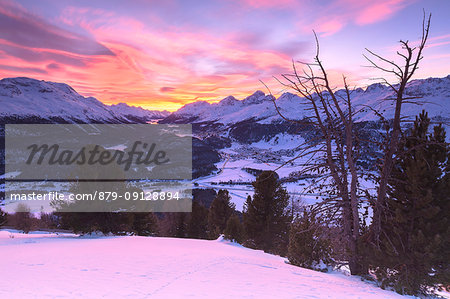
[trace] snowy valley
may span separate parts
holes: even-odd
[[[301,145],[310,142],[317,133],[311,126],[292,123],[281,118],[274,106],[273,98],[285,118],[296,120],[307,120],[308,114],[302,107],[302,99],[291,93],[285,93],[276,99],[260,90],[240,101],[231,95],[216,103],[201,101],[187,104],[173,113],[165,111],[151,111],[138,107],[131,107],[124,103],[108,106],[91,97],[83,97],[67,84],[43,81],[27,78],[9,78],[0,80],[0,119],[2,123],[139,123],[158,122],[164,124],[192,124],[193,136],[193,168],[194,188],[219,190],[225,188],[229,191],[238,210],[242,210],[245,199],[254,192],[251,183],[262,170],[275,170],[291,195],[307,204],[316,202],[317,194],[307,193],[305,189],[314,180],[313,176],[306,177],[298,174],[308,157],[294,159],[301,151]],[[434,123],[441,123],[448,128],[450,121],[450,75],[443,78],[432,78],[411,81],[406,90],[407,95],[419,96],[421,105],[405,104],[402,112],[406,116],[404,125],[409,126],[422,109],[426,110]],[[358,88],[353,91],[352,96],[354,107],[360,111],[357,115],[359,130],[366,139],[381,139],[382,124],[378,117],[368,106],[380,112],[388,119],[393,116],[392,92],[388,86],[376,83],[364,89]],[[377,157],[376,150],[369,145],[365,148],[367,169],[371,167]],[[344,91],[336,91],[337,96]]]

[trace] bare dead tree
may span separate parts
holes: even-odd
[[[280,79],[276,78],[281,85],[296,92],[301,97],[305,110],[312,112],[307,120],[295,120],[287,118],[279,108],[274,97],[272,97],[274,105],[278,113],[284,120],[302,124],[311,124],[319,130],[320,136],[312,143],[306,145],[296,159],[303,157],[310,158],[302,171],[307,172],[316,172],[320,174],[319,180],[322,186],[326,185],[331,194],[316,207],[316,212],[324,213],[339,217],[338,222],[341,226],[348,253],[349,267],[353,275],[362,274],[363,270],[360,264],[357,244],[360,236],[360,230],[359,203],[360,195],[358,191],[360,173],[358,172],[357,163],[359,154],[354,127],[354,118],[355,110],[352,106],[351,95],[352,91],[349,87],[344,76],[343,80],[345,95],[337,94],[332,86],[326,70],[319,56],[320,50],[317,36],[314,32],[316,43],[316,53],[313,63],[293,62],[292,66],[293,74],[282,74]],[[298,63],[303,67],[300,71],[297,67]]]
[[[359,111],[353,107],[351,97],[352,90],[348,86],[346,78],[343,76],[344,94],[335,92],[326,70],[319,56],[320,52],[319,43],[315,32],[316,46],[316,53],[313,63],[297,62],[293,61],[292,66],[293,74],[281,74],[281,79],[275,78],[283,87],[294,91],[300,96],[304,110],[310,112],[309,117],[300,120],[287,118],[272,95],[272,100],[277,112],[285,121],[314,126],[321,133],[316,138],[298,147],[302,149],[297,156],[285,163],[287,164],[296,159],[307,158],[301,173],[316,172],[320,174],[312,187],[325,185],[328,189],[328,195],[314,208],[316,213],[326,214],[336,219],[341,226],[348,253],[349,266],[352,274],[365,274],[366,270],[361,264],[359,259],[358,244],[361,232],[361,226],[358,208],[363,200],[367,199],[372,205],[374,213],[371,226],[373,239],[377,244],[381,233],[381,224],[388,184],[395,158],[398,153],[399,142],[402,132],[401,128],[402,116],[401,112],[402,104],[411,102],[418,103],[418,97],[412,96],[406,96],[405,92],[407,84],[417,70],[419,63],[423,58],[422,54],[427,40],[430,26],[431,14],[427,18],[424,14],[422,26],[422,37],[419,46],[414,47],[410,45],[408,41],[400,41],[403,51],[397,53],[405,64],[395,63],[367,49],[371,57],[364,55],[373,67],[394,76],[398,79],[398,83],[391,83],[383,77],[382,82],[391,88],[394,94],[395,110],[394,117],[391,123],[379,112],[372,108],[361,105],[364,109],[370,108],[380,119],[385,126],[388,143],[373,142],[384,147],[377,189],[376,198],[372,198],[370,191],[359,188],[362,175],[357,163],[360,158],[359,144],[362,140],[355,131],[355,116]]]
[[[428,37],[431,19],[431,13],[427,16],[424,14],[422,25],[422,34],[419,46],[411,46],[408,41],[399,40],[403,51],[396,51],[402,61],[398,62],[392,61],[368,49],[366,49],[370,56],[363,55],[373,67],[387,74],[393,75],[398,81],[397,84],[392,84],[385,78],[381,78],[382,82],[391,88],[395,97],[393,100],[395,104],[395,108],[394,117],[392,121],[392,127],[388,129],[387,135],[388,141],[383,149],[384,155],[382,158],[376,197],[373,208],[374,212],[372,222],[373,241],[378,247],[381,233],[381,222],[385,206],[388,183],[394,163],[395,157],[397,153],[402,132],[401,126],[402,116],[402,105],[408,102],[412,102],[417,101],[418,97],[412,96],[409,97],[405,95],[405,90],[408,83],[417,70],[420,62],[423,58],[423,53]]]

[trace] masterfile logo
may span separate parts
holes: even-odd
[[[169,212],[189,212],[191,208],[192,192],[191,188],[192,168],[192,131],[190,125],[127,124],[123,125],[113,124],[44,124],[40,125],[5,125],[5,178],[6,204],[13,205],[21,202],[37,209],[47,206],[58,212],[146,212],[150,211]]]
[[[45,160],[50,165],[70,165],[74,164],[79,165],[93,165],[97,164],[102,165],[107,165],[113,163],[120,165],[124,164],[124,170],[128,171],[133,163],[138,165],[143,164],[148,166],[152,164],[159,165],[170,162],[170,159],[166,157],[166,151],[160,150],[154,154],[156,143],[149,144],[141,141],[135,141],[130,151],[123,151],[117,150],[111,151],[103,149],[100,145],[95,145],[92,150],[88,150],[84,146],[77,152],[67,150],[61,151],[58,144],[51,145],[45,144],[39,145],[34,143],[26,148],[30,150],[30,154],[26,162],[29,165],[35,163],[41,166]],[[140,145],[143,150],[139,150]],[[133,160],[136,155],[136,161]]]
[[[192,175],[192,134],[191,125],[118,124],[84,124],[80,125],[68,124],[44,124],[40,125],[6,125],[5,135],[6,161],[6,173],[15,173],[20,172],[18,179],[43,180],[101,179],[105,180],[126,179],[131,180],[154,179],[190,180]]]

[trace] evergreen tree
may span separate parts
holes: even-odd
[[[15,228],[16,228],[23,231],[24,233],[28,234],[32,228],[33,222],[33,217],[30,211],[30,208],[24,204],[23,203],[19,203],[16,208],[15,210],[14,219],[14,224]]]
[[[320,268],[322,264],[328,265],[332,263],[331,254],[331,243],[327,235],[327,228],[322,225],[314,212],[309,212],[305,210],[302,216],[295,219],[291,225],[289,236],[288,259],[291,264],[306,268],[324,270]]]
[[[137,213],[132,213],[133,221],[132,227],[132,231],[137,235],[142,236],[153,236],[157,234],[158,230],[158,222],[156,216],[151,212],[143,212],[139,213],[135,212]]]
[[[3,225],[5,225],[7,221],[7,214],[0,209],[0,228]]]
[[[445,142],[445,130],[440,126],[435,126],[432,134],[428,133],[430,121],[426,113],[422,112],[416,119],[411,133],[402,140],[401,146],[402,150],[398,156],[390,181],[389,196],[386,203],[386,216],[382,223],[383,235],[380,249],[375,251],[375,264],[377,268],[377,277],[382,283],[382,287],[391,286],[398,292],[404,294],[426,294],[429,290],[429,286],[439,283],[446,285],[450,283],[449,279],[450,221],[448,212],[450,208],[450,198],[448,193],[450,189],[449,178],[449,146]]]
[[[192,211],[190,214],[190,218],[187,225],[187,236],[190,238],[208,239],[207,229],[208,231],[208,209],[196,200],[194,199],[192,203]]]
[[[234,241],[238,243],[242,243],[244,238],[244,230],[239,218],[238,215],[234,214],[228,219],[224,233],[225,238],[229,240]]]
[[[247,239],[246,244],[248,246],[279,254],[286,254],[288,241],[288,233],[291,217],[287,209],[289,202],[289,196],[287,192],[281,185],[278,179],[278,175],[272,171],[263,171],[257,178],[253,185],[255,189],[253,199],[247,198],[244,210],[244,227]]]
[[[73,230],[76,233],[86,234],[97,231],[107,234],[125,234],[131,232],[139,234],[145,234],[150,233],[147,221],[154,222],[150,216],[138,215],[135,220],[135,212],[124,212],[131,209],[130,202],[123,197],[112,200],[101,199],[93,201],[77,201],[73,203],[61,202],[57,202],[55,206],[56,210],[55,214],[60,218],[64,228]],[[122,196],[127,193],[132,194],[140,194],[143,190],[126,182],[126,176],[124,171],[116,164],[112,164],[105,168],[97,168],[94,172],[81,166],[75,169],[72,175],[74,178],[95,177],[101,180],[83,181],[78,181],[73,183],[68,191],[76,194],[107,194],[113,192]],[[152,209],[151,202],[147,201],[133,201],[133,208],[137,210],[149,211]],[[102,182],[102,178],[107,178],[114,173],[114,178],[118,180],[114,182]],[[86,149],[92,150],[95,145],[87,145]],[[106,150],[100,146],[100,150]]]
[[[187,232],[189,213],[181,212],[166,212],[161,214],[161,218],[159,221],[159,236],[170,237],[183,238],[188,237]]]
[[[39,216],[39,228],[54,229],[58,228],[59,222],[59,220],[57,216],[52,213],[46,213],[42,211],[41,212]]]
[[[231,202],[231,198],[228,191],[221,189],[213,201],[209,209],[208,220],[208,233],[210,238],[214,239],[224,232],[228,220],[233,213],[235,209],[235,205]]]
[[[175,214],[174,223],[174,237],[179,238],[183,238],[187,237],[187,213],[179,212],[175,213],[173,214]]]
[[[75,233],[88,234],[98,231],[104,234],[125,234],[128,232],[132,232],[133,220],[133,213],[121,212],[57,212],[56,214],[61,220],[61,224],[62,228],[71,230]]]

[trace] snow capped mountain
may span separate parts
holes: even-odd
[[[38,80],[22,77],[16,78],[7,78],[0,80],[0,118],[11,122],[23,120],[35,122],[67,122],[88,123],[93,122],[100,123],[145,122],[152,119],[166,117],[169,113],[166,111],[151,111],[138,107],[131,107],[123,103],[111,106],[106,105],[92,97],[84,97],[77,93],[73,88],[66,84]]]
[[[265,94],[260,90],[240,101],[231,96],[227,97],[219,102],[213,104],[203,101],[187,104],[169,116],[164,122],[188,122],[193,123],[212,122],[230,125],[252,119],[262,124],[268,124],[282,120],[275,108],[270,96]],[[406,91],[406,96],[417,96],[423,98],[416,100],[423,105],[417,105],[405,103],[402,108],[402,113],[407,116],[415,117],[423,108],[427,111],[430,117],[440,117],[446,119],[450,118],[450,75],[443,78],[432,78],[411,81],[408,85]],[[390,87],[376,82],[365,89],[357,88],[352,93],[353,104],[355,109],[362,110],[358,116],[360,121],[379,120],[369,107],[381,112],[387,118],[391,118],[393,114],[393,101],[387,100],[394,98],[394,94]],[[292,119],[301,119],[310,113],[304,109],[303,101],[299,96],[289,93],[283,93],[276,101],[280,111],[285,117]],[[335,93],[339,96],[344,96],[345,90],[340,90]]]
[[[271,99],[271,98],[265,95],[262,91],[259,90],[257,91],[243,100],[242,99],[242,103],[244,106],[248,106],[254,104],[260,104],[266,101],[272,100]]]
[[[239,104],[239,102],[236,98],[232,96],[229,96],[221,100],[218,104],[218,106],[224,107],[225,106],[233,106],[237,104]]]
[[[104,104],[92,97],[83,97],[67,84],[43,81],[39,81],[34,79],[20,77],[18,78],[8,78],[0,80],[0,104],[2,108],[0,112],[0,116],[14,118],[38,118],[50,120],[55,119],[63,119],[68,122],[75,121],[85,122],[98,121],[109,122],[118,120],[110,109]]]
[[[168,116],[170,113],[169,111],[147,110],[140,107],[130,106],[125,103],[117,103],[119,104],[114,104],[110,106],[111,111],[113,111],[115,115],[121,116],[128,119],[132,120],[138,118],[145,121],[149,121],[157,119],[162,119]]]
[[[299,145],[316,137],[317,132],[310,126],[298,125],[284,121],[278,114],[273,102],[274,98],[259,91],[241,100],[229,96],[216,103],[201,101],[187,104],[167,117],[168,111],[150,111],[122,103],[110,106],[104,104],[92,97],[83,97],[67,84],[42,81],[26,78],[10,78],[0,80],[0,123],[145,123],[155,119],[161,119],[158,123],[193,123],[193,178],[203,177],[207,178],[199,183],[201,187],[214,188],[220,183],[235,180],[251,181],[254,177],[245,169],[276,169],[297,154]],[[442,78],[433,78],[411,81],[406,88],[406,97],[421,97],[422,105],[403,104],[402,114],[414,118],[423,108],[438,122],[443,122],[449,132],[448,125],[450,121],[450,76]],[[373,84],[364,89],[358,88],[352,92],[353,106],[360,111],[358,115],[358,129],[366,139],[379,138],[378,127],[362,121],[375,121],[380,120],[371,109],[382,112],[387,119],[392,117],[394,108],[392,99],[394,95],[390,87],[380,84]],[[275,100],[280,112],[286,117],[292,119],[302,119],[311,114],[301,97],[291,93],[284,93]],[[300,161],[282,170],[279,176],[283,179],[296,181],[298,169],[302,166]],[[233,190],[234,202],[241,207],[246,198],[248,190]],[[372,162],[376,149],[368,148],[366,153],[368,166]],[[336,92],[336,96],[345,96],[345,92],[341,90]]]
[[[110,106],[106,105],[94,98],[81,96],[73,88],[66,84],[43,81],[20,77],[0,79],[0,118],[9,121],[16,119],[34,119],[38,121],[61,122],[88,122],[127,123],[134,122],[143,123],[157,119],[163,119],[162,123],[216,123],[228,126],[245,121],[252,120],[260,124],[267,124],[276,123],[282,120],[275,108],[271,96],[259,90],[241,101],[230,95],[217,103],[202,101],[187,104],[172,114],[167,111],[152,111],[122,103]],[[443,78],[432,78],[411,81],[408,85],[406,91],[407,96],[421,97],[420,101],[423,105],[405,104],[402,108],[402,113],[411,117],[418,114],[423,109],[427,110],[430,117],[438,117],[450,120],[450,75]],[[354,107],[362,112],[358,114],[359,121],[378,120],[371,108],[376,109],[384,114],[385,118],[391,118],[393,114],[393,101],[386,100],[394,97],[393,91],[389,87],[376,82],[365,89],[357,88],[352,93]],[[276,101],[280,111],[285,117],[292,119],[302,119],[310,113],[306,110],[301,98],[291,93],[283,93]],[[344,90],[336,91],[337,96],[344,95]]]
[[[261,91],[256,91],[255,93],[241,101],[237,100],[233,96],[229,96],[217,103],[211,103],[204,101],[200,101],[188,104],[187,104],[169,116],[164,122],[169,122],[179,120],[190,120],[187,122],[210,122],[231,123],[258,117],[254,111],[265,110],[260,107],[257,107],[261,105],[265,107],[273,106],[270,96],[266,95]]]

